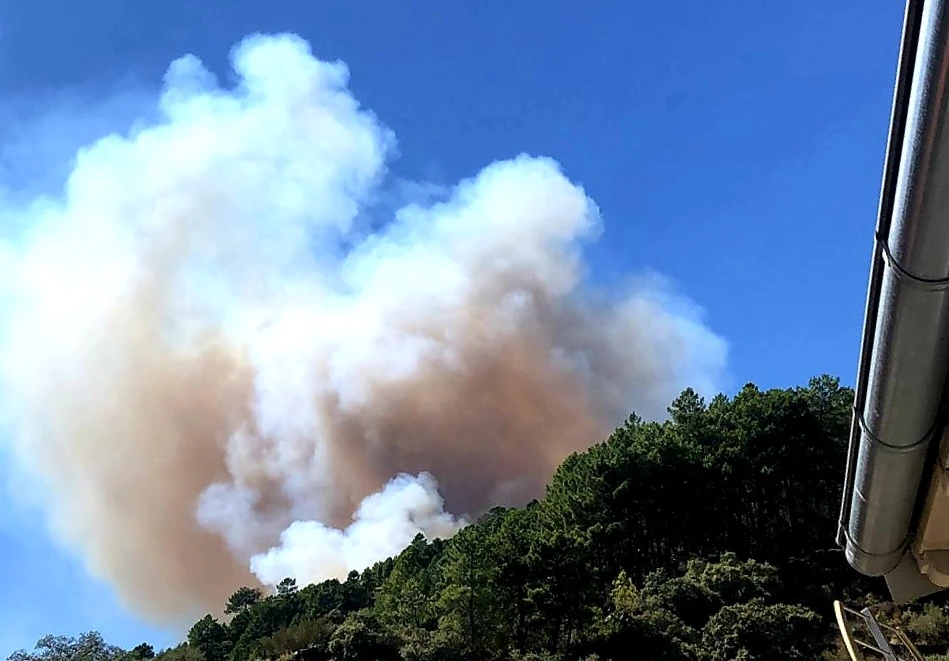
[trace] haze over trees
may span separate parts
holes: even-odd
[[[749,383],[733,399],[720,395],[707,402],[688,389],[670,405],[668,422],[646,422],[633,414],[603,442],[567,458],[553,475],[544,498],[520,508],[494,508],[448,541],[419,536],[401,553],[345,579],[304,586],[287,579],[269,597],[252,587],[238,587],[218,616],[208,615],[194,624],[181,646],[157,653],[145,643],[127,652],[106,644],[96,632],[76,639],[45,637],[34,652],[16,652],[9,661],[124,661],[155,658],[165,661],[246,661],[299,655],[303,659],[436,661],[471,660],[639,659],[697,661],[843,659],[832,618],[831,600],[838,598],[864,603],[883,602],[882,584],[858,577],[833,545],[853,393],[830,376],[820,376],[804,387],[763,391]],[[949,619],[938,597],[904,610],[886,605],[881,616],[902,623],[928,652],[949,647]]]

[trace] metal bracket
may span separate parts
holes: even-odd
[[[926,661],[902,630],[877,621],[868,607],[858,611],[849,607],[838,601],[834,601],[834,609],[837,622],[845,647],[852,661],[868,661],[865,652],[869,652],[879,656],[885,661]],[[870,643],[856,638],[853,625],[848,619],[849,614],[867,629],[874,642]],[[899,649],[899,654],[894,647],[894,641]]]

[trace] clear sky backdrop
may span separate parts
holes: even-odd
[[[307,39],[320,59],[341,59],[350,65],[354,95],[397,133],[401,155],[393,166],[397,175],[449,184],[475,173],[491,161],[525,152],[553,157],[601,206],[607,234],[589,253],[595,278],[606,283],[648,266],[672,278],[677,288],[706,309],[708,324],[730,342],[730,392],[749,380],[764,387],[802,385],[812,375],[830,371],[853,383],[902,13],[902,3],[880,0],[801,0],[790,2],[491,0],[309,0],[167,0],[141,3],[124,0],[0,0],[0,147],[2,188],[63,172],[33,171],[55,159],[65,163],[73,148],[131,120],[153,101],[168,63],[185,53],[194,53],[227,81],[227,52],[241,38],[253,32],[293,31]],[[0,501],[0,656],[33,643],[40,635],[98,629],[112,642],[130,646],[146,639],[160,646],[173,640],[124,614],[106,588],[85,577],[79,563],[50,542],[36,516]]]

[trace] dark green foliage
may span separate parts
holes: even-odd
[[[245,587],[241,587],[231,595],[224,609],[224,614],[236,614],[244,611],[258,603],[262,597],[261,591],[257,588]]]
[[[190,647],[198,650],[206,661],[226,661],[231,648],[227,629],[209,614],[194,624],[188,633],[188,643]]]
[[[155,658],[155,652],[153,646],[147,643],[141,643],[130,651],[128,658],[141,661]]]
[[[923,606],[917,615],[911,615],[906,618],[906,628],[915,638],[920,646],[935,645],[949,646],[949,617],[943,609],[934,604],[930,603]]]
[[[163,661],[204,661],[204,658],[200,652],[185,642],[173,648],[161,652],[156,658],[160,658]]]
[[[280,629],[270,636],[262,639],[257,649],[260,655],[265,658],[275,659],[303,651],[308,651],[308,659],[329,658],[329,644],[336,627],[325,619],[302,619],[286,627]]]
[[[685,625],[695,628],[701,628],[708,619],[721,608],[723,604],[721,596],[688,576],[676,577],[662,581],[662,574],[654,574],[647,578],[643,593],[649,605],[658,608],[664,608],[676,613]]]
[[[311,661],[360,659],[426,661],[633,659],[697,661],[836,658],[831,600],[863,598],[881,585],[858,577],[831,546],[837,517],[852,393],[830,377],[819,377],[802,388],[762,391],[749,383],[732,399],[720,395],[707,402],[688,389],[670,405],[668,422],[646,422],[633,415],[605,441],[567,458],[552,477],[544,498],[521,508],[495,508],[448,541],[416,538],[401,554],[339,580],[301,587],[288,578],[267,598],[254,588],[238,588],[223,608],[230,621],[205,616],[189,632],[187,644],[157,655],[163,661],[244,661],[282,658]],[[949,616],[936,599],[929,606],[887,613],[928,645],[949,644]],[[13,661],[80,661],[65,642],[14,655]],[[90,661],[124,661],[102,644]],[[135,659],[149,659],[149,648],[140,646],[128,655]]]
[[[371,659],[378,661],[397,660],[399,656],[395,641],[390,638],[374,614],[368,610],[362,610],[350,614],[335,630],[329,642],[329,652],[336,661],[361,661]]]
[[[709,661],[745,661],[779,659],[791,661],[812,661],[819,658],[824,645],[825,625],[817,614],[800,606],[781,604],[766,605],[761,599],[750,602],[726,606],[710,619],[703,630],[701,659]]]
[[[126,653],[118,647],[106,643],[98,632],[88,632],[82,634],[77,638],[48,635],[38,641],[33,651],[18,650],[8,657],[8,661],[121,661]]]
[[[748,602],[755,600],[770,601],[780,592],[780,582],[777,570],[773,566],[753,560],[739,562],[734,553],[726,552],[716,563],[695,559],[688,562],[684,579],[717,596],[721,605],[730,605]]]

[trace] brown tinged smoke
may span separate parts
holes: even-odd
[[[345,67],[315,60],[299,38],[285,36],[249,38],[234,54],[239,87],[223,91],[193,57],[172,64],[161,100],[164,121],[126,136],[110,136],[81,151],[61,201],[29,208],[30,229],[0,256],[4,318],[0,365],[11,448],[21,467],[39,480],[53,529],[137,610],[158,620],[181,621],[218,607],[238,585],[293,576],[304,582],[342,575],[396,552],[418,532],[446,536],[493,504],[520,504],[537,495],[563,457],[600,439],[632,409],[655,418],[683,385],[712,389],[725,361],[725,345],[655,279],[642,281],[620,300],[601,300],[584,288],[581,243],[599,233],[597,207],[548,160],[523,157],[493,164],[437,202],[407,205],[379,231],[364,232],[361,214],[378,188],[393,137],[347,93]]]

